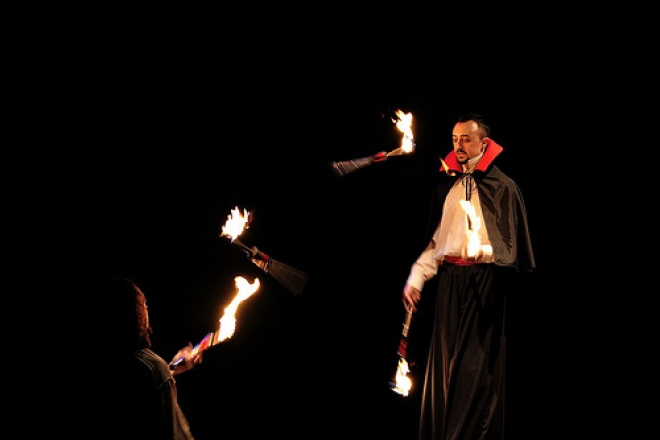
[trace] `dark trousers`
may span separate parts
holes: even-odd
[[[505,309],[505,297],[496,266],[492,264],[483,264],[468,266],[458,266],[445,263],[439,268],[435,315],[423,391],[420,424],[420,440],[502,440],[504,435],[505,335],[504,331]]]

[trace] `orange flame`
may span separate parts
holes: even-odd
[[[467,247],[465,251],[466,257],[473,258],[477,256],[481,246],[481,238],[478,232],[481,226],[481,221],[477,215],[474,205],[468,201],[462,200],[460,202],[468,217],[468,228],[466,232],[468,240]]]
[[[400,147],[387,153],[387,156],[392,156],[410,153],[414,151],[415,146],[414,137],[412,131],[412,123],[413,117],[412,113],[405,113],[398,109],[395,113],[399,119],[393,119],[398,130],[403,133]]]
[[[440,157],[439,160],[440,158],[442,168],[441,169],[445,171],[449,176],[455,176],[456,174],[455,172],[451,171],[445,161]]]
[[[413,117],[412,113],[405,113],[400,110],[397,110],[396,113],[399,119],[395,122],[397,127],[403,134],[401,145],[402,150],[406,153],[409,153],[413,151],[414,147],[412,128],[412,123]]]
[[[394,383],[391,387],[392,390],[402,395],[407,396],[412,386],[412,382],[408,375],[410,371],[408,363],[406,359],[408,340],[408,334],[412,319],[413,312],[412,307],[409,307],[407,311],[402,331],[402,335],[397,352],[399,359],[394,379]]]
[[[251,284],[244,278],[238,275],[235,279],[235,283],[239,290],[232,302],[224,310],[224,315],[219,319],[220,327],[216,335],[215,343],[221,342],[228,338],[232,337],[235,331],[235,327],[236,321],[235,314],[240,303],[248,298],[257,291],[260,285],[259,279],[255,278],[254,282]]]
[[[232,242],[237,239],[249,223],[250,212],[244,209],[243,216],[237,206],[231,212],[226,223],[222,228],[222,232],[221,236],[225,236],[230,237]]]
[[[404,396],[408,396],[410,390],[412,386],[412,380],[407,376],[410,371],[409,368],[408,363],[404,358],[400,358],[397,368],[395,378],[395,386],[392,390]]]

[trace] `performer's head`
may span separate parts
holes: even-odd
[[[469,160],[482,154],[485,150],[489,142],[490,128],[485,122],[482,116],[476,113],[468,113],[459,117],[454,127],[452,136],[453,142],[453,148],[459,163],[464,164]]]
[[[144,294],[135,282],[128,278],[118,277],[107,278],[101,288],[99,293],[100,299],[97,324],[99,335],[104,339],[98,342],[102,344],[113,345],[115,349],[121,348],[132,351],[141,348],[150,348],[152,329],[150,325],[146,298]]]

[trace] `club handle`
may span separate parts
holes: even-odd
[[[413,310],[412,307],[408,307],[403,326],[402,334],[405,338],[406,337],[408,336],[408,332],[411,324],[413,314]]]

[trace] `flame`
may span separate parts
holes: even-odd
[[[481,244],[481,239],[478,233],[481,225],[481,221],[478,217],[474,205],[468,201],[462,200],[460,202],[462,207],[468,215],[468,228],[466,233],[468,240],[466,252],[466,257],[477,257]]]
[[[250,216],[250,212],[244,209],[243,216],[237,206],[231,212],[226,223],[222,228],[222,232],[221,236],[226,236],[231,238],[231,241],[233,241],[242,233],[249,221]]]
[[[235,279],[235,283],[239,290],[232,302],[225,308],[223,316],[219,319],[220,325],[219,331],[216,336],[216,343],[222,342],[224,340],[232,337],[235,331],[235,325],[236,323],[235,314],[240,303],[248,298],[257,291],[260,285],[259,279],[255,278],[254,282],[251,284],[244,278],[238,275]]]
[[[407,397],[412,385],[412,380],[406,375],[410,372],[409,368],[408,363],[404,358],[400,358],[399,361],[395,377],[395,387],[391,389],[396,392]]]
[[[456,173],[450,170],[448,166],[444,160],[440,157],[439,160],[440,158],[442,168],[441,169],[445,171],[449,176],[453,176],[457,174]]]
[[[411,126],[413,117],[411,113],[405,113],[400,110],[396,110],[397,119],[392,119],[399,131],[403,133],[400,147],[393,150],[386,154],[388,156],[392,156],[410,153],[414,150],[415,144]]]
[[[401,144],[401,148],[404,153],[409,153],[413,151],[415,145],[412,130],[412,121],[413,117],[412,113],[405,113],[401,110],[397,110],[396,113],[398,120],[395,121],[397,127],[399,131],[403,133]]]
[[[406,359],[407,353],[408,338],[408,333],[412,319],[413,311],[412,306],[407,309],[406,317],[403,326],[402,335],[397,352],[399,359],[394,379],[394,383],[390,385],[392,390],[402,395],[407,396],[412,386],[411,379],[407,376],[410,371],[408,363]]]

